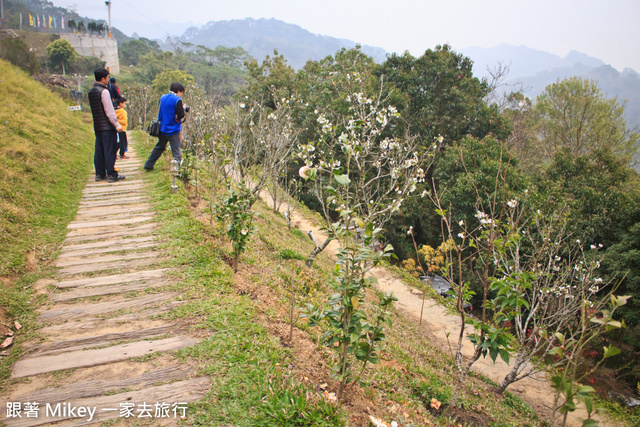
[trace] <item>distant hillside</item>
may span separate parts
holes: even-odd
[[[625,115],[629,128],[640,127],[640,74],[630,68],[620,72],[601,60],[573,50],[564,58],[550,53],[522,46],[518,47],[503,44],[493,48],[470,47],[459,51],[474,61],[474,74],[479,77],[487,76],[487,69],[496,67],[499,62],[510,68],[507,83],[521,83],[527,96],[533,99],[539,95],[547,85],[554,83],[559,79],[575,76],[597,81],[604,94],[609,98],[617,97],[620,102],[627,101],[625,107]]]
[[[290,65],[296,69],[300,69],[309,60],[319,60],[342,49],[355,47],[357,43],[349,40],[314,34],[298,26],[274,19],[257,19],[247,18],[242,20],[212,21],[199,28],[191,27],[178,39],[182,41],[214,48],[218,46],[233,47],[239,46],[243,48],[253,57],[259,61],[272,54],[275,49],[287,59]],[[380,48],[362,45],[362,51],[379,63],[386,59],[386,51]]]

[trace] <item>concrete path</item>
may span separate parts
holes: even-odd
[[[189,416],[187,403],[202,399],[209,387],[208,377],[194,377],[195,367],[174,358],[172,352],[199,342],[179,323],[160,320],[152,316],[166,312],[179,303],[176,299],[179,293],[162,290],[172,282],[161,265],[168,255],[158,249],[153,212],[143,179],[142,159],[136,157],[135,142],[130,143],[128,159],[117,160],[116,167],[126,179],[117,183],[95,182],[93,174],[89,177],[76,218],[68,226],[69,232],[55,264],[58,269],[58,280],[41,283],[41,291],[47,294],[48,302],[40,311],[39,320],[45,325],[40,331],[43,341],[25,344],[25,355],[14,366],[10,377],[17,380],[0,397],[0,420],[8,426],[67,425],[86,425],[118,419],[121,424],[172,425]]]

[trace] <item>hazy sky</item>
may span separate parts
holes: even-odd
[[[250,18],[274,18],[297,25],[314,33],[353,40],[358,43],[381,47],[389,52],[401,53],[408,49],[413,55],[419,55],[429,48],[448,42],[456,50],[471,46],[492,47],[505,43],[518,46],[523,45],[563,56],[573,49],[603,60],[619,70],[628,67],[640,72],[640,0],[374,0],[148,0],[111,0],[112,25],[131,35],[134,31],[145,37],[162,38],[165,33],[180,35],[186,24],[200,26],[210,21]],[[107,19],[107,8],[103,0],[51,0],[56,6],[65,7],[76,4],[78,14],[97,19]]]

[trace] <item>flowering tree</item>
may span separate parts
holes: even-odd
[[[416,184],[424,180],[424,167],[431,154],[419,145],[417,141],[409,135],[398,136],[393,134],[394,126],[401,116],[393,106],[388,106],[380,91],[376,98],[369,98],[361,92],[343,94],[347,105],[347,114],[341,115],[327,113],[315,110],[316,120],[320,127],[320,137],[317,141],[298,146],[297,157],[304,163],[299,172],[302,178],[316,177],[314,191],[321,204],[329,235],[325,242],[315,248],[307,259],[307,265],[312,265],[315,258],[335,236],[331,231],[335,209],[350,205],[365,223],[370,222],[381,228],[400,208],[405,198],[416,190]],[[349,79],[357,83],[363,81],[357,73]]]
[[[247,97],[236,104],[235,124],[230,141],[232,153],[232,167],[234,176],[247,181],[253,196],[257,197],[262,189],[278,179],[283,172],[294,151],[299,131],[294,127],[291,116],[295,103],[295,98],[281,98],[275,102],[275,109],[266,105],[260,100],[254,101]]]
[[[506,168],[502,167],[496,175],[492,199],[483,198],[473,174],[467,172],[467,177],[476,189],[477,210],[473,221],[462,219],[456,223],[451,220],[452,214],[445,210],[437,192],[430,195],[443,221],[443,240],[455,239],[456,245],[447,256],[447,275],[454,284],[457,298],[456,307],[461,317],[461,327],[455,359],[459,372],[459,385],[464,381],[470,368],[480,357],[488,354],[495,360],[498,355],[506,362],[515,354],[511,369],[497,389],[501,393],[513,382],[549,368],[547,355],[559,356],[550,368],[561,366],[563,373],[552,378],[557,391],[555,410],[566,412],[575,410],[574,399],[584,400],[590,413],[592,388],[579,385],[579,379],[585,375],[578,368],[581,353],[604,332],[624,325],[612,319],[614,311],[626,302],[626,297],[613,297],[597,273],[600,263],[596,254],[603,245],[591,245],[591,250],[584,252],[581,240],[571,237],[565,212],[552,210],[546,215],[534,206],[542,206],[526,190],[519,196],[509,199],[508,181],[504,175]],[[465,260],[473,259],[471,272],[479,277],[484,295],[481,319],[466,319],[461,304],[468,295],[463,277]],[[476,332],[468,336],[474,345],[474,351],[465,364],[461,352],[465,321],[472,324]],[[604,357],[613,356],[617,349],[605,348]]]

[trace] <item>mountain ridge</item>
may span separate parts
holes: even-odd
[[[625,118],[630,129],[640,128],[640,74],[629,67],[620,72],[610,65],[601,60],[575,50],[570,51],[565,57],[524,46],[515,46],[504,43],[492,48],[482,48],[473,46],[458,51],[474,61],[473,73],[478,78],[488,77],[488,69],[493,69],[500,63],[504,66],[509,66],[509,71],[505,83],[510,86],[522,87],[525,95],[534,100],[549,85],[568,77],[578,77],[596,81],[606,98],[616,98],[621,102],[625,103]]]
[[[343,48],[352,48],[359,45],[364,53],[370,56],[379,63],[386,59],[387,52],[381,48],[360,44],[350,40],[337,38],[313,33],[295,24],[290,24],[274,18],[247,18],[231,20],[210,21],[200,27],[190,27],[177,39],[181,41],[214,48],[220,45],[228,47],[234,47],[239,46],[245,49],[251,56],[260,61],[268,55],[272,55],[274,49],[283,54],[291,66],[296,69],[302,68],[308,60],[319,60],[338,51]]]

